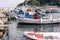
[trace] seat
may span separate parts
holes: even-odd
[[[29,35],[34,36],[34,33],[26,33]]]
[[[35,37],[41,39],[39,38],[43,39],[43,34],[35,34]]]

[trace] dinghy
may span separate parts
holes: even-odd
[[[33,40],[59,40],[60,38],[59,33],[60,35],[60,33],[48,32],[33,32],[29,31],[31,32],[24,32],[23,36],[24,34],[24,36]]]

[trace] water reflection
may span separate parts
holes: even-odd
[[[20,25],[22,24],[18,25],[17,24],[16,22],[12,22],[12,24],[10,24],[9,29],[9,40],[30,40],[30,39],[23,36],[23,34],[25,31],[29,31],[40,32],[60,32],[60,24],[55,24],[43,25]]]
[[[42,32],[55,32],[55,27],[57,27],[57,29],[60,25],[60,24],[50,24],[48,25],[18,25],[17,28],[18,30],[18,28],[23,30],[26,31],[31,31]]]

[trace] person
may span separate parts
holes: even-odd
[[[24,12],[21,8],[18,13],[18,17],[19,17],[23,18],[24,16]]]
[[[27,18],[31,18],[32,12],[32,8],[31,7],[27,7],[25,11],[25,17]]]
[[[18,14],[24,14],[24,11],[21,9],[20,9]]]
[[[36,12],[34,15],[34,19],[39,19],[40,14]]]
[[[32,8],[31,7],[27,7],[25,10],[25,13],[28,14],[30,14],[28,13],[32,11]]]

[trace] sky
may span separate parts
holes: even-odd
[[[19,4],[25,1],[26,0],[0,0],[0,7],[15,7]]]

